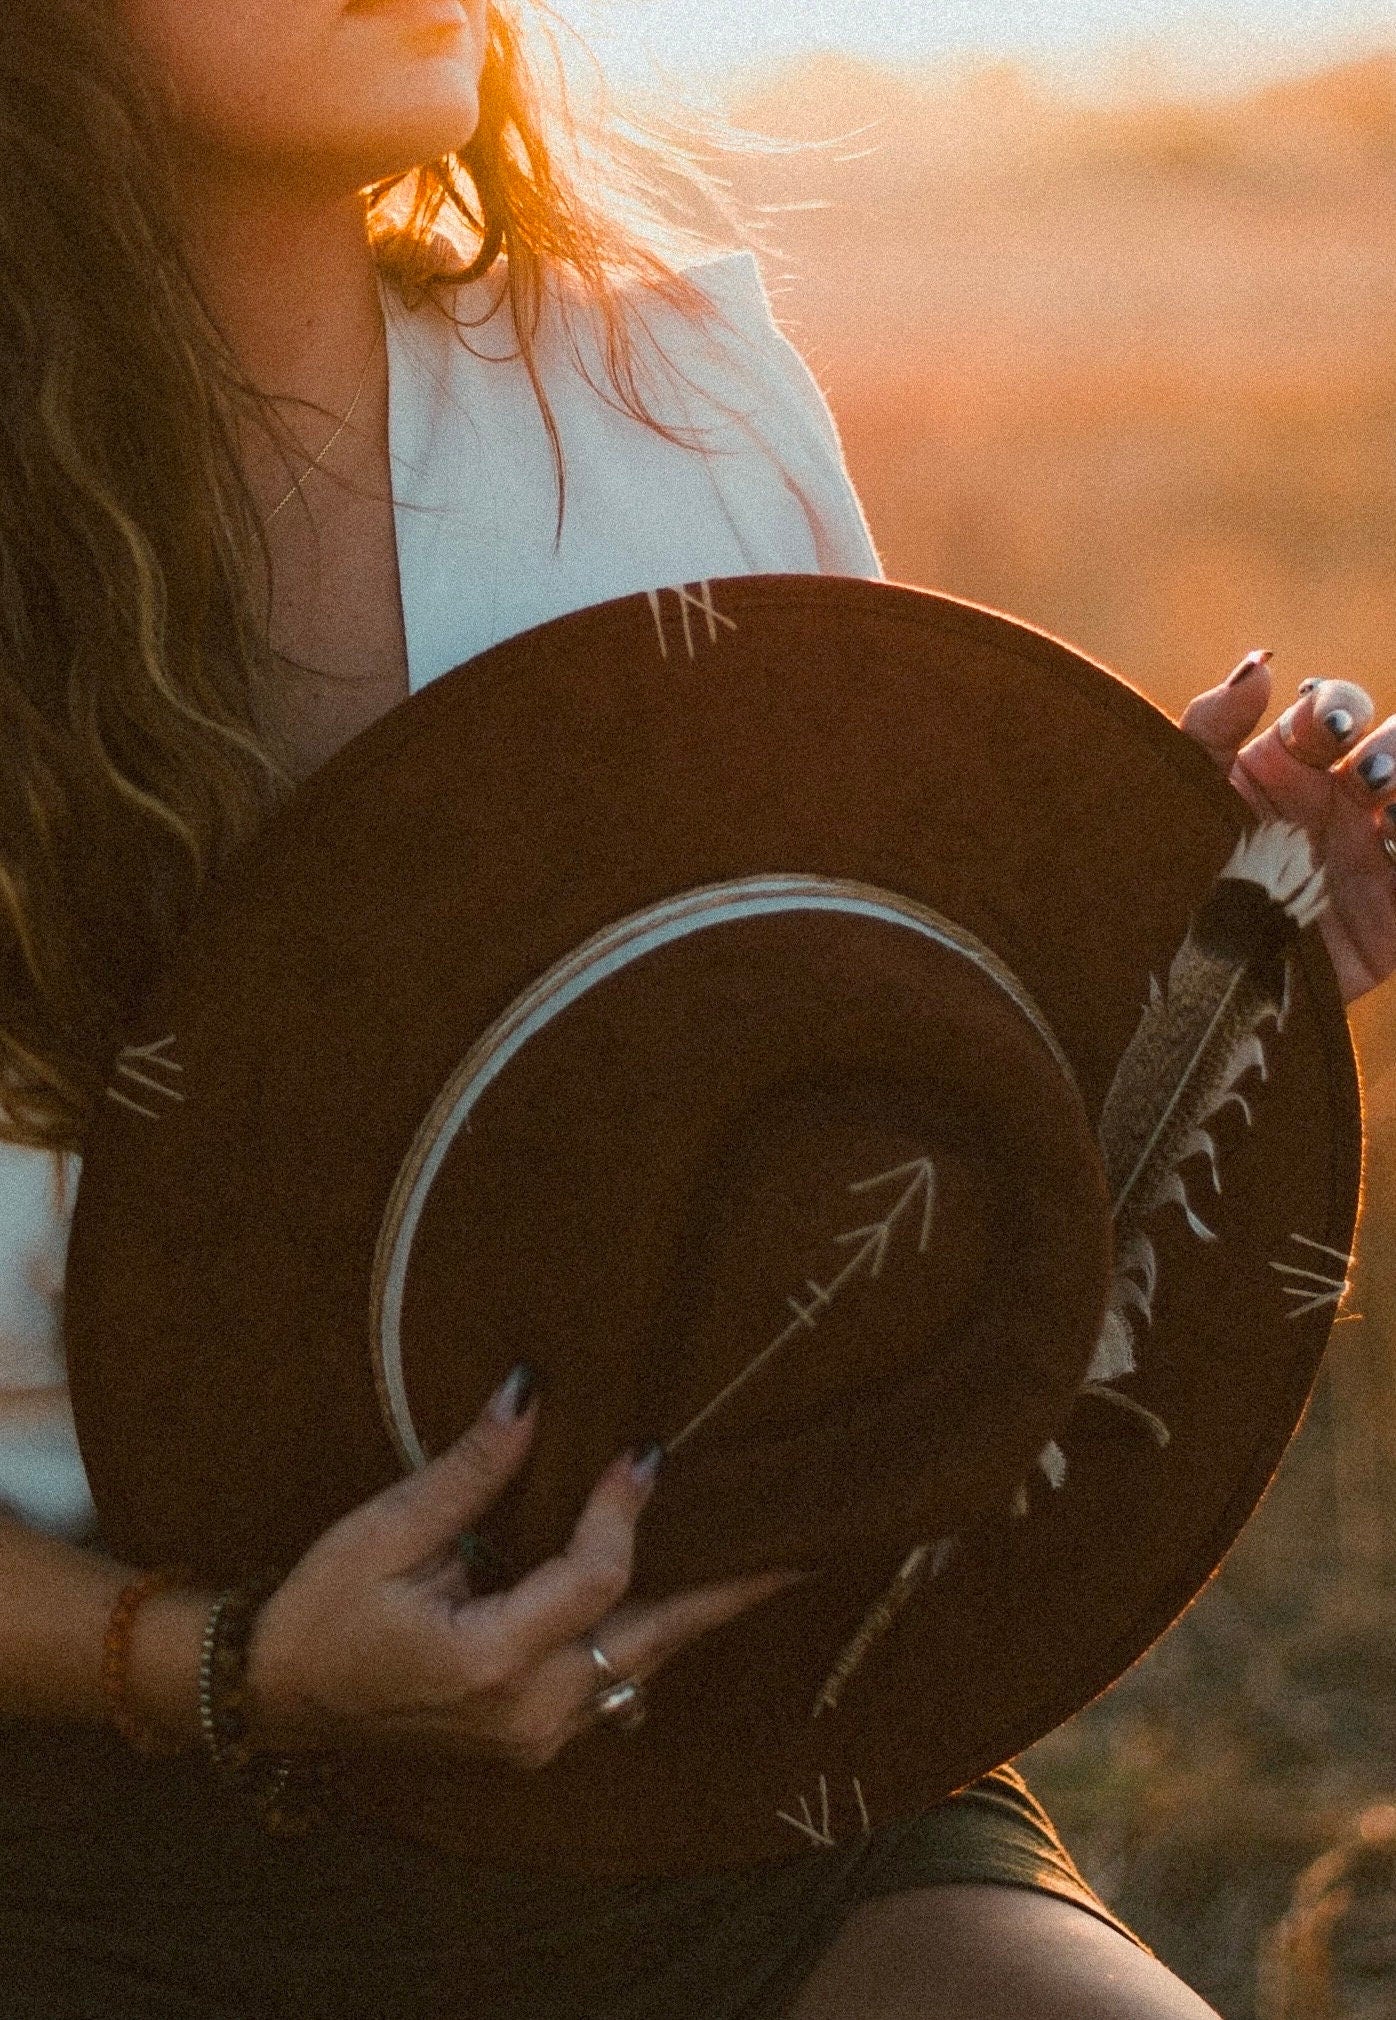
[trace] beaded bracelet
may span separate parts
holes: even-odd
[[[284,1758],[256,1751],[251,1739],[246,1669],[257,1612],[281,1581],[276,1575],[224,1591],[215,1603],[205,1632],[199,1670],[199,1710],[201,1730],[212,1762],[224,1781],[251,1801],[264,1827],[275,1836],[301,1835],[325,1818],[320,1793],[330,1773],[326,1757]]]
[[[191,1581],[193,1573],[185,1567],[165,1567],[147,1572],[131,1581],[121,1590],[109,1617],[102,1646],[100,1684],[112,1725],[132,1749],[148,1758],[181,1751],[182,1742],[163,1739],[157,1731],[135,1713],[128,1700],[130,1651],[135,1619],[141,1605],[159,1592]]]

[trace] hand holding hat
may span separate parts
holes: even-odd
[[[451,1762],[501,1761],[532,1771],[543,1767],[601,1714],[598,1667],[632,1692],[690,1641],[725,1624],[790,1582],[784,1575],[756,1576],[623,1606],[632,1574],[636,1524],[658,1478],[659,1450],[621,1455],[605,1471],[588,1497],[564,1550],[504,1590],[479,1596],[453,1546],[462,1524],[484,1519],[526,1463],[538,1421],[530,1371],[516,1368],[468,1430],[431,1463],[352,1510],[310,1547],[258,1615],[249,1671],[252,1722],[259,1744],[279,1753],[352,1748],[386,1756],[413,1752]]]
[[[1346,1001],[1353,1001],[1396,972],[1396,714],[1372,728],[1375,708],[1368,692],[1352,682],[1305,680],[1294,703],[1263,734],[1253,735],[1271,700],[1270,654],[1253,653],[1221,685],[1198,697],[1183,714],[1181,726],[1207,748],[1221,771],[1259,815],[1291,820],[1309,831],[1324,871],[1329,903],[1320,926]]]

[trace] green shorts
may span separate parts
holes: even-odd
[[[849,1911],[861,1901],[946,1882],[993,1882],[1048,1891],[1121,1928],[1086,1884],[1020,1777],[1005,1768],[915,1820],[777,1864],[692,1879],[606,1883],[504,1873],[407,1841],[334,1827],[305,1839],[269,1839],[190,1761],[139,1763],[112,1737],[13,1722],[0,1725],[0,2010],[34,2020],[776,2020]]]

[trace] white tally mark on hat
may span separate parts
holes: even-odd
[[[1356,1257],[1296,1233],[1289,1238],[1309,1251],[1331,1258],[1342,1266],[1344,1274],[1340,1279],[1330,1271],[1325,1272],[1283,1261],[1273,1261],[1269,1267],[1282,1275],[1299,1280],[1283,1285],[1283,1295],[1301,1301],[1287,1314],[1292,1321],[1326,1306],[1336,1307],[1352,1288],[1349,1273]]]
[[[734,619],[714,607],[710,581],[704,580],[695,585],[697,593],[688,585],[677,585],[666,591],[648,591],[647,595],[655,625],[662,659],[670,657],[662,600],[663,595],[673,595],[678,601],[683,640],[688,660],[693,663],[697,658],[696,643],[691,613],[699,613],[705,625],[710,645],[717,642],[719,625],[733,632],[738,628]]]
[[[831,1800],[827,1775],[821,1774],[818,1781],[818,1814],[812,1807],[809,1798],[802,1795],[797,1798],[799,1815],[783,1810],[776,1811],[777,1819],[789,1825],[814,1845],[824,1848],[834,1848],[839,1841],[834,1832]],[[860,1779],[855,1775],[851,1779],[851,1788],[859,1819],[859,1833],[865,1837],[871,1834],[872,1826]]]
[[[186,1099],[184,1092],[170,1081],[169,1076],[183,1074],[183,1066],[169,1054],[176,1039],[171,1035],[144,1046],[127,1046],[118,1053],[116,1068],[117,1081],[125,1082],[125,1090],[115,1082],[106,1089],[106,1098],[151,1120],[160,1121],[160,1112],[131,1092],[134,1087],[151,1096],[178,1103]]]
[[[666,1444],[670,1456],[801,1332],[813,1330],[844,1288],[861,1273],[874,1280],[880,1275],[896,1227],[920,1205],[920,1220],[917,1253],[927,1253],[934,1216],[936,1181],[934,1162],[924,1154],[868,1179],[854,1182],[847,1189],[857,1196],[906,1179],[907,1184],[885,1218],[833,1237],[838,1246],[858,1245],[848,1262],[826,1285],[807,1281],[804,1300],[792,1295],[786,1300],[795,1317],[770,1341]]]

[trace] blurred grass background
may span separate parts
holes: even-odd
[[[746,85],[731,109],[739,125],[808,145],[751,159],[738,193],[770,210],[768,276],[784,321],[828,391],[890,574],[1026,616],[1109,663],[1174,713],[1256,644],[1276,650],[1276,710],[1306,675],[1350,676],[1396,710],[1396,56],[1374,58],[1239,97],[1190,104],[1142,90],[1087,107],[1067,103],[1014,68],[990,69],[953,84],[826,55]],[[1354,1013],[1372,1128],[1359,1264],[1314,1405],[1267,1501],[1209,1591],[1117,1689],[1027,1755],[1026,1768],[1089,1877],[1142,1935],[1230,2020],[1377,2020],[1396,2015],[1396,982]],[[1031,792],[1033,752],[1004,752]]]

